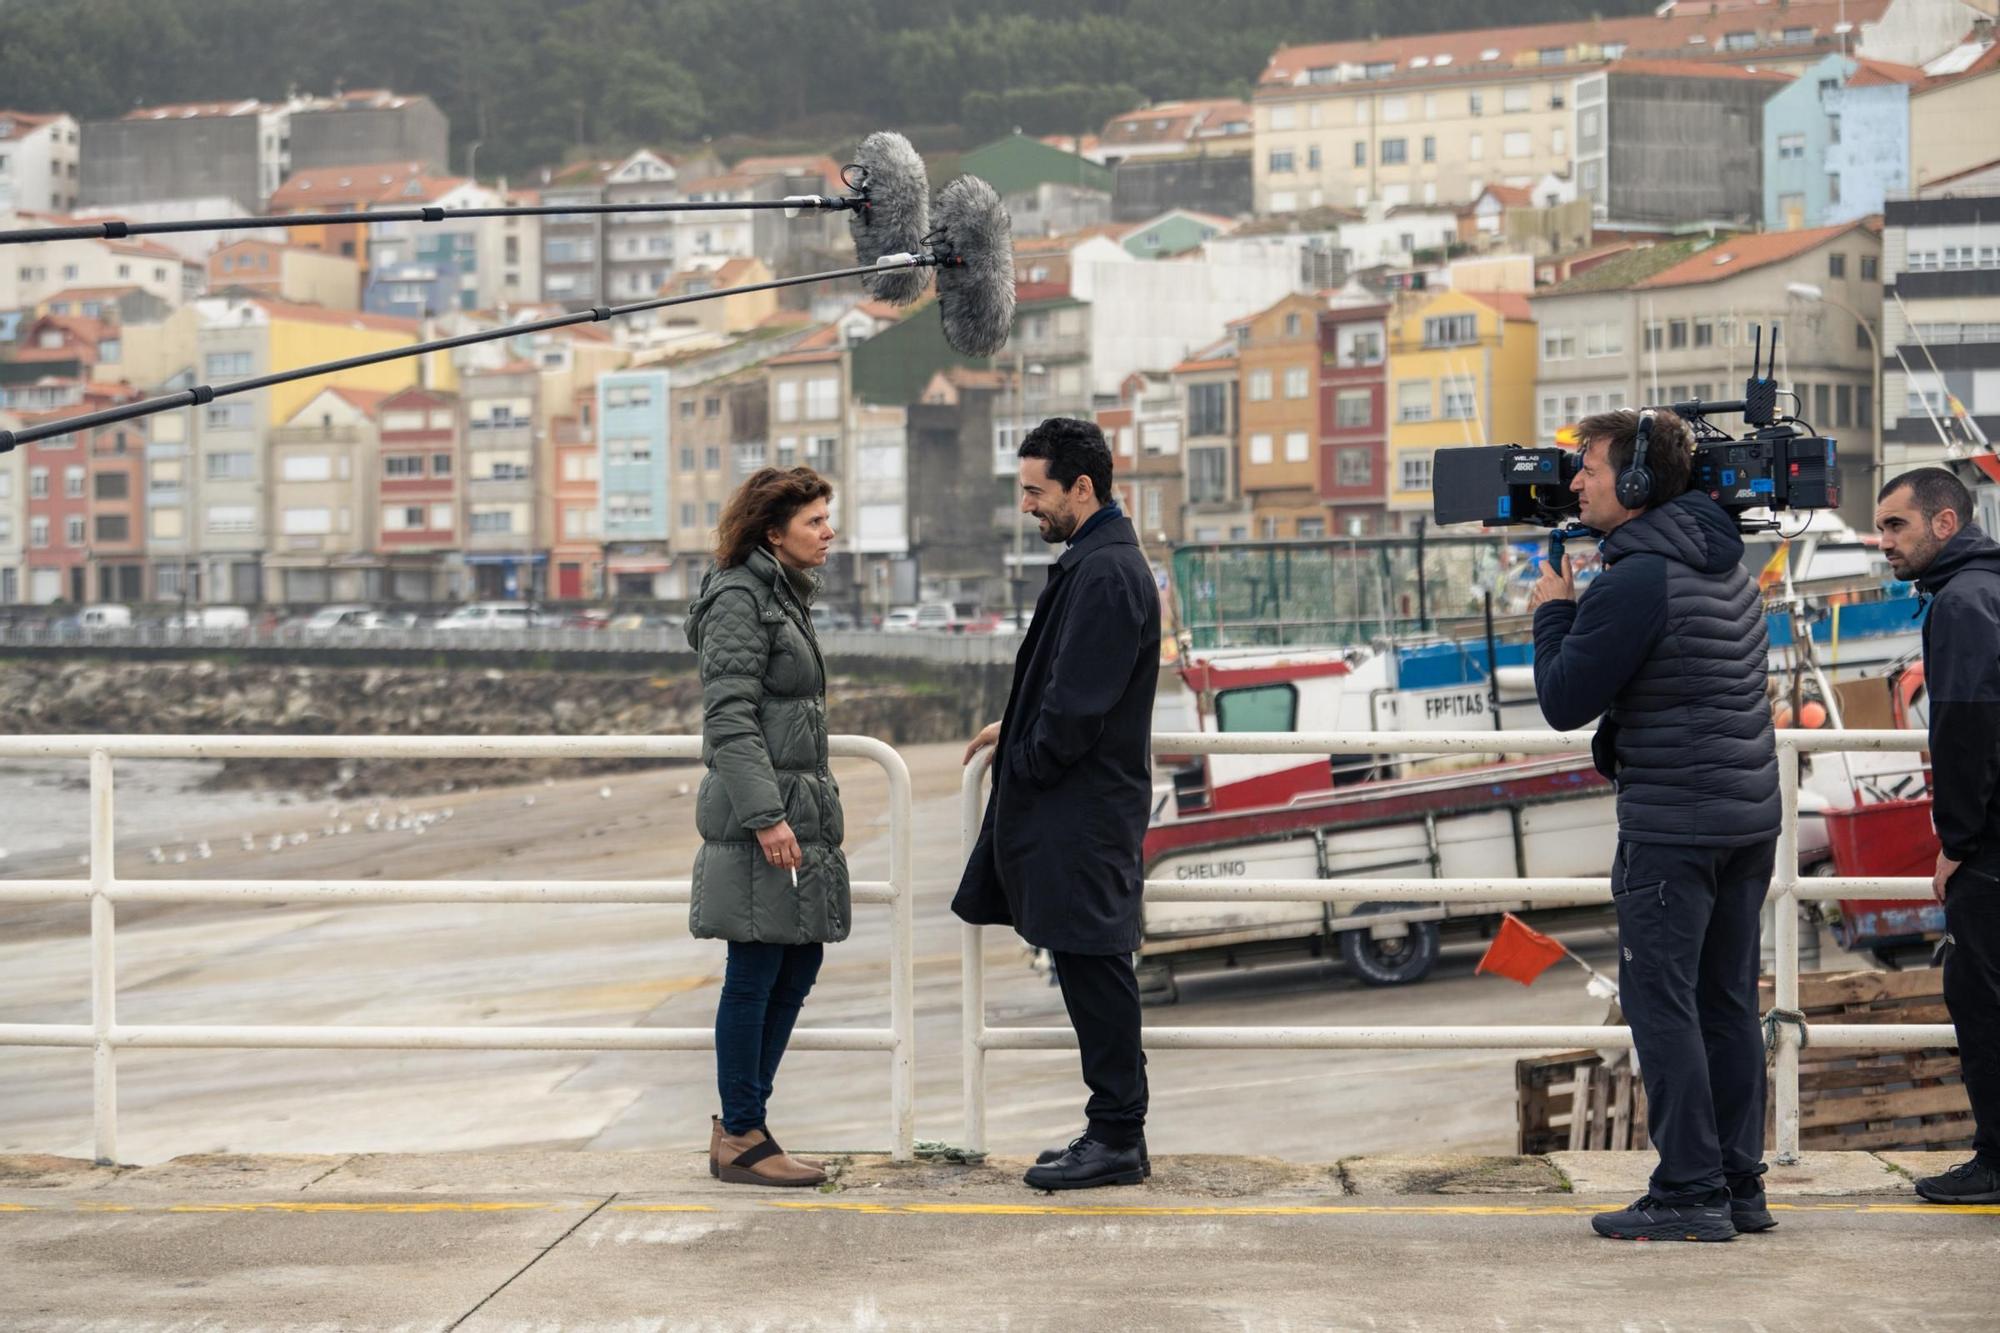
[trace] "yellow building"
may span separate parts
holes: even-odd
[[[351,311],[340,311],[267,299],[256,301],[268,318],[268,368],[273,372],[409,346],[419,341],[420,326],[416,320]],[[399,359],[273,387],[267,394],[268,424],[275,427],[290,422],[300,407],[329,386],[392,392],[423,381],[431,388],[449,391],[456,387],[447,355]]]
[[[1430,511],[1432,459],[1436,448],[1485,444],[1534,443],[1535,326],[1527,297],[1519,293],[1443,291],[1414,293],[1400,300],[1390,316],[1387,375],[1388,433],[1388,506],[1392,511]]]

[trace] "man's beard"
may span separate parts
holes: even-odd
[[[1069,541],[1076,529],[1077,525],[1073,517],[1053,515],[1044,517],[1038,515],[1042,522],[1041,533],[1042,539],[1049,544],[1060,544]]]

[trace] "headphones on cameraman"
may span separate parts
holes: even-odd
[[[1646,464],[1653,413],[1650,409],[1640,411],[1632,457],[1626,468],[1619,473],[1615,483],[1615,497],[1620,505],[1627,509],[1641,509],[1651,501],[1654,484],[1653,474]]]

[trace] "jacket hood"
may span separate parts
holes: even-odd
[[[1745,547],[1732,518],[1704,492],[1690,491],[1654,507],[1616,528],[1604,541],[1601,548],[1607,563],[1635,554],[1655,554],[1674,560],[1707,574],[1721,574],[1740,564]]]
[[[1935,595],[1954,574],[1973,567],[2000,574],[2000,545],[1975,525],[1969,525],[1949,539],[1917,581],[1920,592]]]
[[[765,549],[757,548],[741,564],[726,568],[712,564],[704,575],[696,597],[689,608],[683,628],[692,649],[699,651],[701,626],[718,595],[729,588],[739,588],[750,592],[758,601],[760,610],[777,605],[778,585],[788,582],[788,571]],[[802,591],[796,578],[790,580],[793,596],[808,608],[823,583],[818,570],[803,571],[806,589]]]

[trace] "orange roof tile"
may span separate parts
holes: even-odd
[[[1857,68],[1847,81],[1848,87],[1863,87],[1901,84],[1912,87],[1922,86],[1931,78],[1922,69],[1888,62],[1856,57],[1855,62]]]
[[[1483,195],[1490,196],[1505,207],[1528,207],[1532,202],[1532,191],[1527,187],[1517,187],[1495,184],[1484,187]]]
[[[1533,322],[1534,317],[1526,294],[1513,292],[1462,291],[1461,294],[1482,304],[1500,314],[1504,320],[1527,322]]]
[[[61,301],[74,301],[96,299],[113,299],[146,290],[136,285],[119,285],[100,287],[77,287],[64,289],[44,298],[43,304]]]
[[[306,168],[293,172],[272,195],[269,206],[272,210],[319,211],[337,205],[359,205],[393,197],[408,180],[427,176],[425,165],[418,161],[393,161]]]
[[[5,132],[0,134],[0,142],[21,138],[61,118],[62,113],[32,113],[0,109],[0,126],[5,126]]]
[[[129,121],[178,119],[229,116],[257,113],[270,109],[268,105],[254,98],[235,101],[176,103],[135,109],[125,114],[121,119]]]
[[[1661,272],[1636,284],[1635,289],[1673,287],[1717,281],[1804,254],[1835,238],[1855,230],[1867,230],[1864,222],[1859,221],[1816,229],[1748,234],[1720,240]]]
[[[421,328],[418,320],[358,311],[335,310],[320,306],[288,302],[268,297],[259,296],[248,298],[251,303],[264,309],[269,317],[275,320],[337,324],[389,332],[406,333],[414,337]]]
[[[1283,47],[1273,54],[1259,80],[1260,95],[1293,87],[1295,79],[1316,68],[1388,64],[1393,75],[1450,76],[1525,73],[1547,76],[1548,68],[1531,63],[1542,49],[1561,49],[1571,55],[1621,44],[1630,55],[1684,60],[1695,54],[1748,62],[1757,56],[1799,58],[1832,41],[1835,24],[1872,25],[1882,18],[1892,0],[1795,0],[1787,5],[1685,4],[1659,14],[1589,19]],[[1725,37],[1748,31],[1766,39],[1761,46],[1724,53],[1721,49]],[[1784,44],[1782,31],[1809,28],[1813,42]],[[1356,80],[1360,86],[1380,86],[1384,79]],[[1310,90],[1325,94],[1329,85],[1309,85]]]
[[[398,391],[374,390],[341,385],[331,385],[328,390],[346,401],[370,418],[375,416],[381,403]]]

